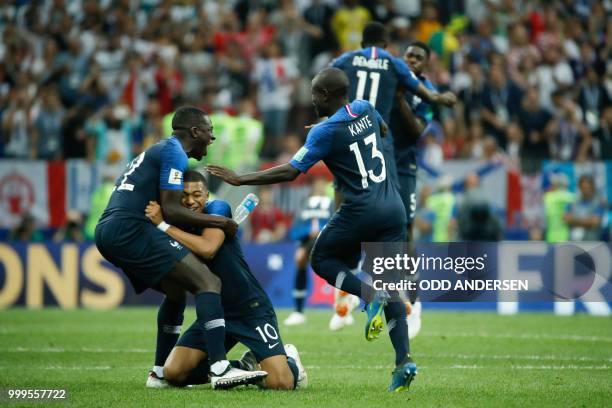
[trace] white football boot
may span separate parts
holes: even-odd
[[[287,356],[293,358],[298,368],[298,376],[296,388],[302,389],[307,388],[308,384],[308,379],[307,374],[299,356],[298,350],[293,344],[287,344],[284,346]]]

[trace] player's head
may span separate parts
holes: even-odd
[[[173,134],[181,138],[186,154],[190,157],[200,160],[207,154],[207,147],[216,139],[213,135],[213,128],[212,123],[206,112],[198,108],[190,106],[183,106],[176,111],[172,119],[172,124]]]
[[[313,105],[319,117],[331,116],[340,106],[346,102],[349,85],[349,81],[347,76],[342,70],[335,68],[326,68],[318,73],[313,79],[311,88]]]
[[[420,75],[422,74],[426,66],[430,56],[431,52],[429,48],[424,42],[417,41],[410,44],[406,50],[404,58],[409,67],[415,74]]]
[[[362,47],[366,48],[367,47],[375,46],[383,48],[386,48],[388,41],[388,33],[386,27],[382,23],[374,21],[367,24],[364,29],[362,35]]]
[[[183,182],[184,188],[181,203],[184,207],[196,212],[202,212],[209,198],[209,194],[207,182],[202,173],[194,170],[189,170],[184,173]]]

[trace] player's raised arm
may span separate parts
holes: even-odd
[[[249,173],[242,175],[238,175],[231,170],[221,166],[211,165],[207,166],[207,171],[223,180],[229,184],[236,186],[245,185],[264,185],[292,181],[300,174],[300,171],[288,163],[262,171]]]

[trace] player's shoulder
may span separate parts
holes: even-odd
[[[351,61],[354,56],[359,51],[348,51],[335,58],[330,64],[332,67],[341,68],[349,61]]]
[[[335,113],[326,121],[328,128],[336,125],[342,122],[348,122],[352,121],[356,119],[366,112],[370,112],[374,109],[370,102],[365,100],[357,99],[344,106]]]
[[[207,202],[204,211],[206,214],[213,215],[217,215],[226,217],[231,218],[231,208],[229,204],[225,201],[220,199],[215,199]]]

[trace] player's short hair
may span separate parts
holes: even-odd
[[[207,116],[206,112],[196,107],[190,106],[183,106],[176,110],[173,116],[172,121],[172,126],[173,130],[184,130],[197,125],[201,122],[203,117]]]
[[[194,170],[188,170],[184,173],[183,180],[185,182],[199,182],[203,183],[204,187],[208,187],[207,181],[203,174],[201,172]]]
[[[425,42],[417,41],[413,41],[415,42],[410,43],[408,47],[408,48],[413,47],[417,47],[422,49],[425,51],[427,58],[429,58],[431,53],[431,51],[427,44],[423,43]]]
[[[388,40],[388,35],[386,27],[380,22],[375,21],[367,24],[363,30],[362,39],[362,45],[369,45],[379,43],[386,43]]]

